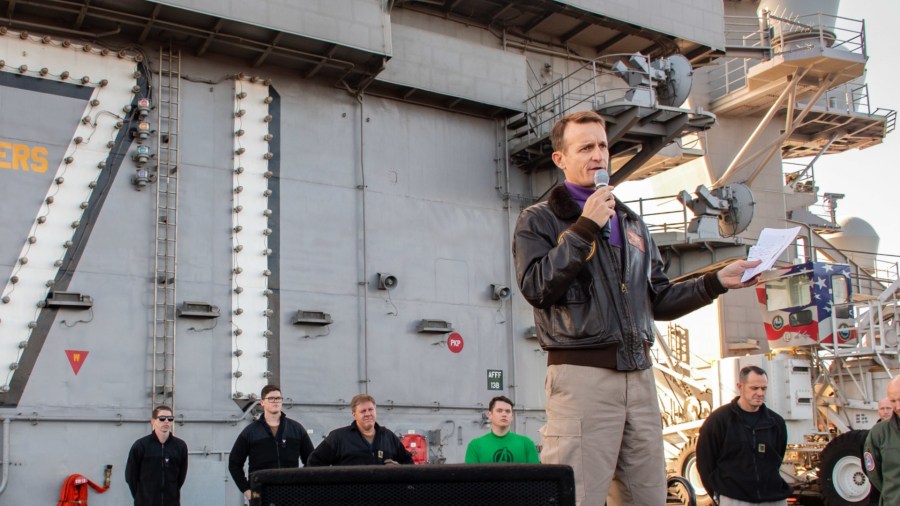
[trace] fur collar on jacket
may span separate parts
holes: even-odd
[[[548,204],[552,212],[559,218],[565,220],[575,220],[581,215],[582,210],[576,201],[572,198],[564,185],[560,184],[553,189],[550,194],[548,200]]]

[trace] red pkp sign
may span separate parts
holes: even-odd
[[[454,332],[449,334],[447,341],[447,345],[450,351],[454,353],[458,353],[461,352],[464,346],[464,342],[462,337],[458,332]]]

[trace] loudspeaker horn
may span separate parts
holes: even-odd
[[[398,281],[397,277],[393,275],[386,273],[377,273],[377,283],[378,289],[383,290],[392,290],[397,287]]]

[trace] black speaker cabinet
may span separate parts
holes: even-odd
[[[485,506],[575,505],[575,492],[573,472],[569,466],[534,464],[500,464],[480,465],[453,464],[449,465],[349,466],[269,470],[254,472],[251,477],[252,506],[349,505],[442,505]]]

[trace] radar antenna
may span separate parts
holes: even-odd
[[[755,203],[753,194],[749,187],[742,183],[733,183],[711,190],[702,184],[695,191],[696,197],[692,197],[687,191],[682,191],[678,196],[678,200],[693,212],[695,217],[688,226],[688,233],[699,239],[714,239],[722,237],[732,237],[746,230],[752,220]]]

